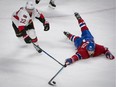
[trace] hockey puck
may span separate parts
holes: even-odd
[[[54,82],[53,80],[53,84],[56,84],[55,80]]]

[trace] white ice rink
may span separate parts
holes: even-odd
[[[43,13],[50,24],[50,30],[46,32],[43,30],[43,26],[42,25],[39,21],[35,19],[34,23],[35,25],[37,37],[38,37],[40,46],[42,48],[51,55],[55,58],[62,63],[64,63],[65,59],[71,57],[76,51],[74,46],[72,42],[67,39],[63,34],[63,31],[68,31],[72,33],[77,35],[81,35],[80,28],[77,23],[76,19],[73,14],[75,12],[79,12],[82,17],[85,21],[93,35],[95,39],[96,43],[98,43],[104,45],[109,48],[109,49],[116,57],[116,35],[115,37],[116,32],[115,21],[116,17],[115,10],[116,12],[115,2],[116,0],[56,0],[55,2],[57,6],[54,10],[48,7],[49,0],[41,0],[41,2],[37,5],[36,6],[39,11]],[[19,9],[20,7],[25,5],[26,0],[0,0],[0,87],[50,87],[52,86],[48,85],[48,81],[54,76],[61,67],[60,65],[44,53],[38,54],[31,43],[31,45],[24,46],[15,36],[14,30],[13,29],[11,25],[12,23],[11,19],[10,19],[12,14],[14,11]],[[56,80],[56,87],[115,87],[115,60],[110,60],[106,59],[104,55],[97,57],[79,61],[69,66],[62,70],[54,80],[55,82]]]

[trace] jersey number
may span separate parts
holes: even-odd
[[[87,43],[84,43],[81,47],[81,48],[85,48],[87,45]]]
[[[26,20],[25,19],[21,19],[21,21],[20,22],[25,24]]]

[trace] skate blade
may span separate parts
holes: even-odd
[[[49,7],[53,9],[55,9],[55,7],[49,4],[48,8]]]

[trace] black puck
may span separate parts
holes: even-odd
[[[56,84],[55,80],[54,82],[53,80],[53,84]]]

